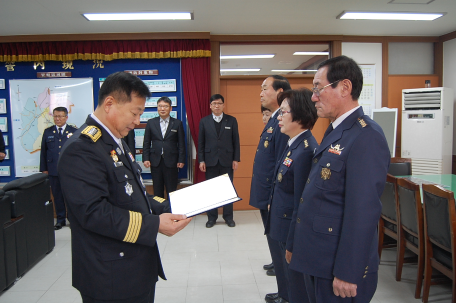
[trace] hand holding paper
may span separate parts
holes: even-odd
[[[160,219],[159,232],[167,236],[172,236],[184,228],[191,220],[191,218],[188,218],[184,215],[180,215],[167,213],[164,213],[160,215]]]

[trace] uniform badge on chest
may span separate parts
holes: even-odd
[[[125,184],[125,188],[126,194],[128,194],[130,196],[132,195],[133,191],[132,185],[127,181],[126,186]]]
[[[336,144],[333,148],[332,143],[331,146],[329,150],[327,151],[334,154],[341,155],[342,151],[345,148],[340,148],[340,144]]]
[[[277,177],[277,179],[280,183],[282,181],[283,177],[282,173],[279,173]]]
[[[269,141],[265,141],[264,143],[264,147],[267,148],[269,145]]]
[[[330,169],[325,167],[326,168],[322,168],[321,173],[321,178],[324,180],[329,180],[331,175],[331,171]]]
[[[271,126],[267,131],[267,133],[273,133],[273,129]]]
[[[112,158],[114,162],[118,162],[119,160],[117,154],[115,150],[112,150],[110,153]]]

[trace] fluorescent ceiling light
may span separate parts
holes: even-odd
[[[275,54],[266,54],[262,55],[232,55],[220,56],[220,59],[265,59],[274,58],[275,56]]]
[[[342,19],[365,20],[403,20],[410,21],[408,20],[417,21],[431,21],[443,16],[443,13],[418,13],[396,12],[344,12],[336,18],[338,19]]]
[[[261,70],[260,68],[253,68],[249,69],[220,69],[221,72],[257,72]]]
[[[283,69],[285,70],[270,70],[273,72],[315,72],[318,70],[287,70]]]
[[[294,52],[293,55],[307,55],[312,56],[321,55],[328,56],[329,54],[329,52]]]
[[[144,20],[192,20],[192,13],[186,12],[138,12],[134,13],[88,13],[82,14],[86,19],[90,21],[121,21]]]

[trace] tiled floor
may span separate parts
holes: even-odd
[[[164,268],[168,281],[158,281],[155,303],[257,303],[264,302],[264,294],[276,291],[275,278],[266,276],[262,266],[270,262],[270,258],[259,212],[255,211],[237,211],[234,216],[236,228],[228,228],[220,217],[216,227],[208,229],[204,226],[208,218],[204,215],[196,216],[188,227],[173,237],[159,236],[158,241]],[[71,287],[71,268],[70,229],[66,227],[56,232],[56,246],[54,250],[31,269],[12,287],[0,295],[0,303],[59,303],[82,302],[78,291]],[[372,302],[378,303],[409,302],[422,302],[413,297],[416,277],[416,265],[405,265],[402,282],[395,282],[395,249],[384,250],[380,268],[378,289]],[[431,286],[431,294],[429,302],[451,302],[451,289],[449,285],[443,286]]]

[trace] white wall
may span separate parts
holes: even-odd
[[[443,47],[444,51],[443,62],[443,86],[453,89],[454,96],[456,96],[456,39],[444,42]],[[456,122],[454,122],[453,129],[453,151],[453,155],[456,155],[456,139],[455,141],[454,136],[456,133]],[[456,117],[456,103],[454,109],[454,113],[453,117]],[[452,120],[455,121],[455,119]]]
[[[375,86],[376,103],[375,108],[381,108],[382,100],[382,43],[359,43],[343,42],[342,45],[342,55],[348,56],[353,59],[359,64],[375,64],[376,76],[376,88]]]

